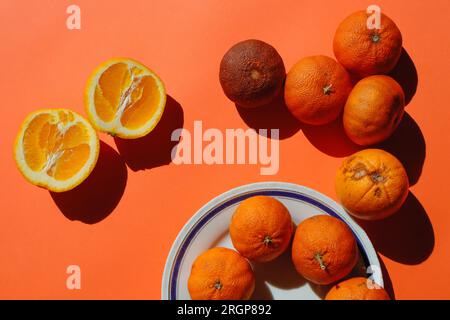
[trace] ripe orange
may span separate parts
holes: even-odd
[[[386,291],[382,288],[374,283],[373,280],[367,279],[363,277],[356,277],[341,282],[332,287],[326,296],[324,300],[390,300],[390,298]]]
[[[125,58],[109,59],[96,68],[88,80],[85,95],[85,106],[88,117],[93,126],[99,130],[121,138],[128,139],[139,138],[149,133],[158,123],[163,113],[166,101],[166,95],[164,85],[157,75],[139,62]]]
[[[318,55],[304,58],[297,62],[287,74],[284,93],[286,105],[292,114],[299,120],[305,123],[315,125],[320,125],[328,123],[336,119],[340,114],[352,87],[350,78],[346,70],[332,58]]]
[[[311,282],[322,285],[326,285],[339,280],[349,274],[357,262],[358,256],[358,248],[354,237],[351,231],[347,225],[339,219],[326,215],[319,215],[308,218],[299,224],[294,237],[292,249],[292,259],[295,267],[298,273]]]
[[[255,284],[254,276],[252,268],[247,260],[234,250],[218,247],[206,251],[199,256],[193,263],[191,273],[188,280],[188,288],[190,295],[193,300],[246,300],[250,298],[253,292]]]
[[[358,82],[352,90],[344,107],[343,120],[344,129],[350,139],[357,144],[365,146],[381,142],[386,139],[393,133],[400,123],[404,114],[405,98],[404,93],[401,87],[395,80],[388,76],[380,75],[375,75],[363,79]]]
[[[14,157],[19,170],[27,180],[33,184],[55,192],[67,191],[74,188],[87,178],[95,166],[99,152],[99,142],[97,134],[88,121],[74,112],[66,109],[46,109],[31,113],[24,121],[17,136],[14,147]]]
[[[400,31],[394,22],[387,16],[381,13],[381,18],[380,29],[368,29],[367,22],[369,15],[364,11],[359,11],[352,14],[342,21],[338,27],[335,34],[333,44],[334,53],[337,60],[351,73],[361,78],[371,75],[380,74],[387,74],[394,68],[400,57],[402,49],[402,36]]]
[[[230,234],[234,247],[245,257],[253,261],[262,262],[273,260],[286,250],[290,242],[293,232],[293,225],[290,214],[285,206],[280,202],[274,198],[266,196],[254,196],[243,201],[236,210],[232,218],[230,226]]]
[[[367,149],[358,152],[345,159],[341,166],[337,172],[335,183],[337,195],[345,209],[351,214],[361,219],[372,220],[381,219],[391,215],[399,209],[407,197],[408,193],[409,183],[407,174],[401,162],[388,152],[378,149]]]

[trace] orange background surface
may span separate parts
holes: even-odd
[[[365,8],[374,1],[326,1],[322,0],[264,1],[205,1],[109,1],[103,0],[47,1],[1,0],[0,5],[1,73],[1,124],[0,245],[0,298],[142,298],[159,299],[162,274],[166,258],[175,237],[186,222],[203,204],[228,189],[252,182],[269,180],[286,181],[308,186],[334,198],[334,174],[342,159],[357,149],[345,137],[338,122],[318,129],[299,124],[286,114],[263,110],[257,113],[241,112],[223,95],[218,79],[219,62],[225,51],[235,42],[249,38],[258,38],[271,44],[279,51],[288,70],[300,57],[322,53],[332,56],[332,39],[338,23],[351,12]],[[397,24],[402,32],[405,51],[395,75],[412,99],[406,108],[407,114],[396,134],[382,146],[397,155],[404,163],[413,185],[405,206],[398,214],[388,220],[364,225],[385,266],[384,280],[397,299],[434,298],[450,298],[450,242],[448,203],[450,110],[447,97],[450,84],[450,45],[448,33],[450,1],[380,1],[376,2]],[[115,56],[132,57],[149,66],[163,78],[170,97],[162,123],[149,137],[128,144],[102,134],[102,149],[98,165],[91,177],[80,187],[69,193],[56,195],[27,183],[16,168],[12,156],[13,141],[21,122],[28,113],[38,108],[67,107],[83,114],[83,90],[90,72],[102,61]],[[259,165],[178,165],[170,164],[170,132],[179,126],[192,130],[194,120],[202,120],[204,128],[281,128],[280,151],[280,170],[276,176],[260,176]],[[82,290],[66,290],[66,267],[71,264],[80,265],[82,273]],[[66,29],[66,7],[74,3],[81,7],[82,30]]]

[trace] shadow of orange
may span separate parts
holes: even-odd
[[[426,145],[424,137],[418,125],[409,114],[405,113],[403,118],[399,126],[387,140],[373,147],[383,149],[389,152],[398,158],[402,163],[408,175],[409,181],[411,186],[417,183],[421,175],[426,155]]]
[[[292,245],[291,243],[282,255],[269,262],[263,263],[253,263],[254,271],[256,280],[254,293],[252,297],[253,300],[273,300],[272,294],[268,286],[269,283],[272,286],[286,290],[297,288],[306,284],[306,280],[296,271],[291,259]]]
[[[87,224],[94,224],[103,220],[113,211],[119,202],[125,189],[127,178],[127,169],[125,164],[120,156],[115,150],[105,143],[100,140],[100,154],[96,165],[94,169],[87,179],[81,184],[75,188],[69,191],[61,193],[50,192],[51,197],[64,216],[71,220],[77,220]]]
[[[179,141],[171,141],[171,135],[174,130],[183,127],[184,123],[184,115],[182,107],[176,100],[169,96],[167,98],[165,109],[161,119],[155,128],[148,134],[142,138],[134,139],[127,139],[115,138],[115,142],[118,150],[125,162],[131,170],[136,171],[148,169],[169,164],[171,161],[171,151],[177,145]]]
[[[322,152],[333,157],[346,157],[362,149],[362,147],[356,144],[349,139],[344,130],[342,116],[341,114],[337,119],[330,123],[324,125],[318,126],[302,124],[302,130],[305,136],[309,141],[313,145]]]
[[[397,81],[401,86],[405,94],[405,105],[409,104],[416,92],[418,84],[418,75],[417,70],[413,61],[406,50],[402,47],[402,52],[398,62],[394,68],[389,75]]]
[[[389,297],[393,300],[395,300],[395,294],[392,282],[390,276],[386,267],[380,256],[377,254],[381,269],[383,277],[384,287],[385,291],[389,294]]]
[[[377,251],[387,257],[400,263],[411,265],[416,265],[426,260],[433,252],[435,241],[433,226],[425,210],[417,198],[410,192],[404,204],[399,211],[390,217],[379,221],[367,221],[356,219],[361,226],[367,233]]]
[[[300,130],[300,122],[293,116],[291,114],[285,105],[283,92],[275,98],[275,100],[268,105],[256,108],[245,108],[235,105],[240,116],[249,127],[255,129],[257,133],[259,129],[279,129],[279,139],[282,140],[290,137]]]

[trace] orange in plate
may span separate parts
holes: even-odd
[[[322,285],[330,284],[341,279],[349,274],[357,262],[359,253],[356,241],[350,229],[345,223],[338,219],[327,215],[317,215],[306,219],[298,225],[294,238],[292,248],[292,260],[298,273],[311,282]]]
[[[88,121],[73,111],[65,109],[47,109],[33,112],[25,119],[17,136],[14,148],[14,155],[17,166],[26,179],[33,184],[55,192],[67,191],[74,188],[87,178],[95,166],[99,152],[99,140],[97,134]]]
[[[243,201],[238,207],[233,215],[229,229],[232,242],[237,251],[250,260],[258,262],[266,262],[275,259],[285,251],[290,243],[294,228],[290,213],[286,207],[279,201],[273,197],[265,196],[253,196]]]
[[[325,298],[325,300],[390,300],[388,293],[381,287],[376,284],[373,280],[362,277],[354,277],[341,282],[333,286],[328,293]]]
[[[252,268],[248,261],[236,251],[227,248],[217,247],[204,252],[193,262],[191,273],[188,280],[188,288],[190,295],[193,300],[248,300],[251,296],[254,290],[255,284],[255,280]]]
[[[88,81],[85,94],[85,106],[88,117],[93,126],[99,130],[124,139],[132,139],[144,136],[150,132],[158,123],[163,113],[166,101],[166,96],[164,84],[156,74],[140,63],[131,59],[123,58],[115,58],[104,62],[94,70]]]

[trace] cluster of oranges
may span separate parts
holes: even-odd
[[[271,102],[277,96],[283,93],[287,109],[301,122],[313,125],[323,125],[334,121],[342,115],[343,126],[348,137],[358,145],[369,146],[386,140],[397,128],[404,114],[405,96],[401,86],[392,78],[387,75],[396,65],[402,52],[402,36],[394,22],[384,14],[380,14],[380,25],[375,28],[368,28],[367,20],[369,16],[364,10],[349,15],[339,26],[334,37],[333,49],[337,60],[321,55],[306,57],[297,62],[285,76],[285,68],[281,57],[273,47],[261,40],[246,40],[235,45],[224,55],[220,67],[220,82],[226,96],[242,108],[258,108]],[[254,276],[249,261],[260,263],[275,259],[289,246],[294,229],[290,214],[283,204],[270,197],[257,196],[246,200],[241,203],[232,217],[229,231],[235,250],[223,248],[213,248],[200,255],[194,263],[188,283],[189,292],[193,299],[245,299],[250,297],[254,288]],[[395,213],[403,204],[408,194],[409,184],[408,177],[402,163],[388,152],[378,149],[365,149],[346,158],[336,174],[335,183],[337,195],[344,208],[355,217],[368,220],[382,219]],[[292,261],[298,273],[311,282],[322,285],[335,283],[348,275],[358,261],[358,249],[353,235],[347,225],[338,219],[323,214],[306,219],[298,225],[292,244]],[[333,287],[325,299],[389,299],[388,293],[372,283],[378,290],[372,290],[368,279],[358,277],[345,280]]]
[[[232,217],[229,229],[230,236],[235,250],[221,247],[212,248],[204,252],[194,261],[188,283],[188,289],[192,299],[247,299],[251,297],[255,286],[255,276],[249,261],[256,263],[263,263],[271,261],[277,258],[292,244],[291,258],[294,266],[298,273],[310,282],[320,285],[328,285],[336,282],[348,276],[357,263],[359,256],[358,246],[353,234],[347,225],[339,219],[326,215],[318,215],[305,219],[298,225],[294,235],[294,225],[289,211],[281,202],[274,198],[267,196],[253,196],[240,203]],[[348,299],[389,299],[388,294],[371,280],[360,277],[354,277],[343,281],[332,287],[326,297],[327,300]]]
[[[337,61],[333,58],[321,55],[305,57],[297,62],[285,76],[285,68],[281,57],[273,47],[261,40],[248,40],[240,42],[228,50],[221,61],[219,79],[226,96],[242,108],[258,108],[268,104],[276,97],[283,93],[287,109],[300,121],[307,124],[320,126],[331,122],[342,116],[343,126],[348,137],[357,144],[365,147],[379,143],[390,137],[399,125],[404,115],[405,95],[401,86],[391,77],[387,75],[397,64],[402,52],[402,36],[399,29],[390,18],[379,12],[379,26],[375,24],[369,28],[368,20],[373,16],[363,11],[358,11],[345,18],[338,27],[334,36],[333,47]],[[341,202],[348,212],[359,218],[371,220],[385,218],[398,210],[407,197],[409,185],[407,174],[401,163],[392,155],[380,149],[367,149],[354,154],[344,161],[336,176],[336,191]],[[334,137],[329,136],[331,144]]]

